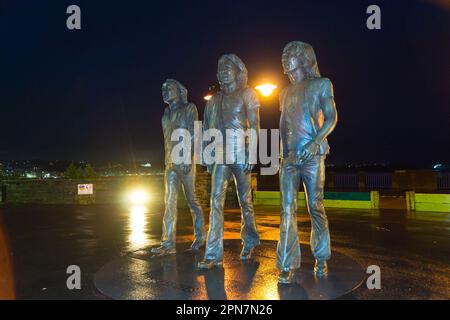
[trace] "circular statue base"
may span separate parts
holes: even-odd
[[[162,257],[156,257],[150,253],[150,247],[129,253],[106,264],[94,276],[94,282],[97,289],[106,296],[115,299],[166,299],[197,300],[201,299],[222,300],[228,299],[243,300],[251,300],[255,299],[268,300],[286,299],[290,300],[311,299],[334,299],[342,296],[357,288],[364,281],[365,273],[361,266],[351,258],[336,251],[332,252],[332,258],[329,262],[329,273],[327,277],[317,279],[312,272],[314,261],[308,246],[301,245],[302,253],[302,266],[296,274],[295,284],[289,285],[281,285],[277,283],[278,272],[276,268],[276,241],[262,241],[261,245],[255,250],[254,258],[247,262],[240,261],[239,256],[241,248],[240,240],[225,240],[223,267],[205,271],[196,270],[196,265],[203,257],[203,251],[194,254],[185,251],[189,248],[189,243],[177,244],[177,255]]]

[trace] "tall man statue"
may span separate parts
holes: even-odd
[[[334,101],[332,84],[329,79],[321,77],[313,49],[309,44],[298,41],[292,41],[285,46],[282,57],[283,68],[291,83],[280,95],[280,107],[281,111],[280,128],[282,149],[280,175],[281,207],[280,235],[277,250],[277,267],[280,271],[279,283],[284,284],[292,283],[295,270],[300,267],[301,257],[297,225],[297,196],[300,182],[302,181],[306,195],[307,208],[311,218],[312,231],[310,237],[311,250],[315,258],[314,272],[316,276],[324,276],[328,273],[327,262],[331,255],[329,230],[327,218],[323,205],[325,170],[324,160],[329,151],[329,146],[326,138],[335,128],[337,121],[337,113]]]
[[[239,57],[234,54],[226,54],[219,59],[217,76],[221,90],[212,96],[206,106],[204,116],[204,132],[209,129],[215,129],[221,132],[226,141],[222,153],[215,150],[215,162],[207,167],[212,176],[210,225],[208,234],[204,260],[198,263],[198,269],[208,269],[222,265],[223,249],[223,226],[224,204],[228,181],[234,176],[242,217],[241,234],[243,246],[240,256],[241,260],[247,260],[251,258],[253,250],[260,242],[259,236],[256,225],[251,192],[251,172],[253,165],[249,155],[249,142],[247,138],[243,143],[233,143],[236,136],[250,128],[257,137],[259,130],[259,103],[256,91],[247,86],[247,69]]]
[[[193,154],[195,121],[198,121],[198,114],[196,106],[192,103],[188,103],[187,96],[187,89],[177,80],[169,79],[162,85],[162,94],[164,102],[168,105],[165,109],[162,119],[162,124],[165,148],[165,210],[163,220],[163,228],[161,246],[150,250],[154,253],[160,255],[167,255],[176,253],[175,245],[176,241],[177,200],[180,184],[182,185],[193,220],[195,239],[191,246],[191,251],[197,251],[205,242],[206,236],[203,213],[195,192],[195,163],[193,159]],[[172,133],[177,129],[183,129],[188,130],[191,138],[190,144],[192,152],[190,161],[179,164],[173,163],[172,151],[175,145],[180,142],[171,140]]]

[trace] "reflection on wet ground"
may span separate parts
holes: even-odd
[[[360,286],[364,282],[365,274],[363,268],[352,259],[335,250],[332,258],[329,262],[330,273],[326,277],[320,278],[313,275],[314,260],[306,245],[303,244],[302,267],[296,274],[294,280],[296,284],[291,286],[278,286],[277,280],[278,274],[276,267],[276,251],[277,241],[269,240],[262,240],[260,245],[254,252],[253,259],[244,263],[238,258],[241,250],[241,241],[225,239],[223,263],[224,267],[206,271],[197,270],[196,265],[203,256],[203,252],[194,253],[185,251],[190,246],[190,242],[178,243],[176,255],[158,257],[150,253],[148,248],[131,252],[119,258],[112,260],[98,271],[94,276],[94,282],[97,289],[106,296],[119,300],[136,299],[158,299],[171,300],[175,299],[190,300],[221,300],[225,299],[236,300],[277,300],[281,299],[292,300],[326,300],[338,298]]]
[[[134,206],[130,207],[129,225],[128,229],[129,235],[129,242],[133,250],[134,249],[138,249],[149,244],[148,238],[146,234],[146,230],[145,230],[147,222],[148,216],[148,209],[142,205]]]
[[[0,300],[8,300],[15,299],[14,277],[13,272],[12,259],[11,250],[8,241],[8,236],[6,232],[4,221],[2,216],[0,214]]]
[[[0,246],[2,237],[7,231],[9,247],[3,245],[0,249],[0,268],[4,268],[5,255],[12,259],[17,299],[48,299],[52,298],[75,299],[105,299],[93,286],[92,276],[105,264],[115,258],[140,248],[159,244],[163,206],[144,206],[128,207],[110,206],[18,205],[0,207],[0,216],[4,220],[0,229],[6,231],[0,234]],[[382,290],[368,290],[364,285],[344,298],[352,299],[450,299],[450,215],[442,213],[408,213],[403,210],[389,210],[331,209],[327,210],[329,216],[333,248],[352,257],[365,267],[376,265],[381,267]],[[278,240],[279,207],[262,206],[256,207],[258,227],[263,240]],[[235,209],[226,211],[225,237],[229,239],[239,239],[240,223],[240,211]],[[183,242],[192,240],[192,225],[190,212],[180,209],[178,223],[178,241]],[[70,291],[66,287],[66,267],[76,264],[82,269],[82,289]],[[299,222],[300,240],[305,244],[309,242],[310,223],[304,209],[300,209]],[[5,277],[2,271],[0,285],[5,286],[12,275]]]

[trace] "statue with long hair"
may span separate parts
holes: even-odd
[[[206,236],[203,212],[196,195],[195,186],[195,162],[193,158],[194,152],[192,152],[194,146],[195,126],[198,119],[198,114],[196,106],[192,103],[188,103],[187,90],[179,81],[172,79],[167,79],[162,86],[162,94],[164,102],[167,104],[162,119],[162,125],[164,138],[165,152],[165,210],[163,220],[163,229],[161,242],[161,246],[151,249],[152,252],[161,256],[176,253],[176,246],[177,199],[180,186],[182,186],[193,220],[195,239],[190,248],[193,251],[197,251],[204,245]],[[190,156],[188,160],[181,163],[174,163],[173,159],[174,147],[179,143],[172,140],[172,135],[176,129],[183,129],[188,131],[190,139],[188,148],[191,148]]]
[[[252,199],[251,174],[254,164],[250,160],[248,139],[241,144],[235,143],[245,132],[250,131],[257,135],[259,131],[259,110],[260,104],[255,90],[247,87],[247,70],[241,59],[236,54],[226,54],[219,59],[217,76],[221,90],[215,94],[207,103],[204,114],[204,131],[214,129],[221,132],[225,140],[224,147],[220,153],[215,150],[213,163],[208,164],[208,171],[212,174],[210,224],[208,233],[204,260],[198,263],[198,269],[208,269],[222,265],[223,251],[223,221],[225,196],[229,180],[234,177],[241,210],[241,236],[243,247],[240,256],[241,260],[251,260],[253,250],[260,242],[259,236],[256,225]],[[221,157],[226,157],[225,163]],[[250,139],[255,144],[254,140]]]
[[[280,225],[280,235],[277,250],[277,267],[280,271],[279,284],[292,284],[296,268],[300,268],[301,257],[297,225],[297,195],[301,181],[305,190],[307,207],[311,220],[311,228],[310,243],[312,252],[315,258],[314,272],[317,277],[325,276],[328,271],[327,261],[331,255],[329,227],[323,203],[324,193],[325,165],[325,159],[329,151],[327,137],[335,128],[337,121],[337,113],[334,100],[332,82],[328,79],[320,76],[315,53],[311,45],[300,41],[292,41],[285,46],[282,56],[282,66],[291,83],[280,95],[280,129],[282,150],[281,154],[280,179],[281,202]]]

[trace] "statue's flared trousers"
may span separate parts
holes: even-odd
[[[251,178],[251,173],[244,172],[244,165],[238,164],[233,165],[221,164],[215,164],[212,173],[212,182],[210,208],[211,206],[210,217],[210,224],[207,239],[205,254],[205,259],[213,259],[221,261],[223,257],[223,239],[224,209],[225,199],[228,182],[233,175],[234,177],[238,198],[241,209],[241,238],[245,248],[251,248],[260,244],[260,240],[256,225],[252,199]]]
[[[279,240],[277,248],[277,268],[281,270],[286,269],[299,269],[301,262],[301,254],[298,236],[297,217],[297,201],[300,182],[302,182],[305,190],[307,208],[311,219],[311,226],[310,243],[312,252],[315,258],[321,260],[327,260],[331,257],[330,239],[328,222],[323,203],[324,195],[325,165],[325,156],[315,156],[304,163],[300,165],[288,163],[282,163],[280,171],[281,208],[280,217],[280,231]]]
[[[171,167],[165,171],[165,210],[163,220],[161,245],[166,248],[174,248],[176,243],[177,206],[178,193],[181,185],[183,189],[187,202],[189,208],[192,216],[194,228],[194,235],[197,242],[202,243],[206,236],[203,212],[196,195],[195,186],[195,172],[194,167],[188,174],[184,174],[176,168]]]

